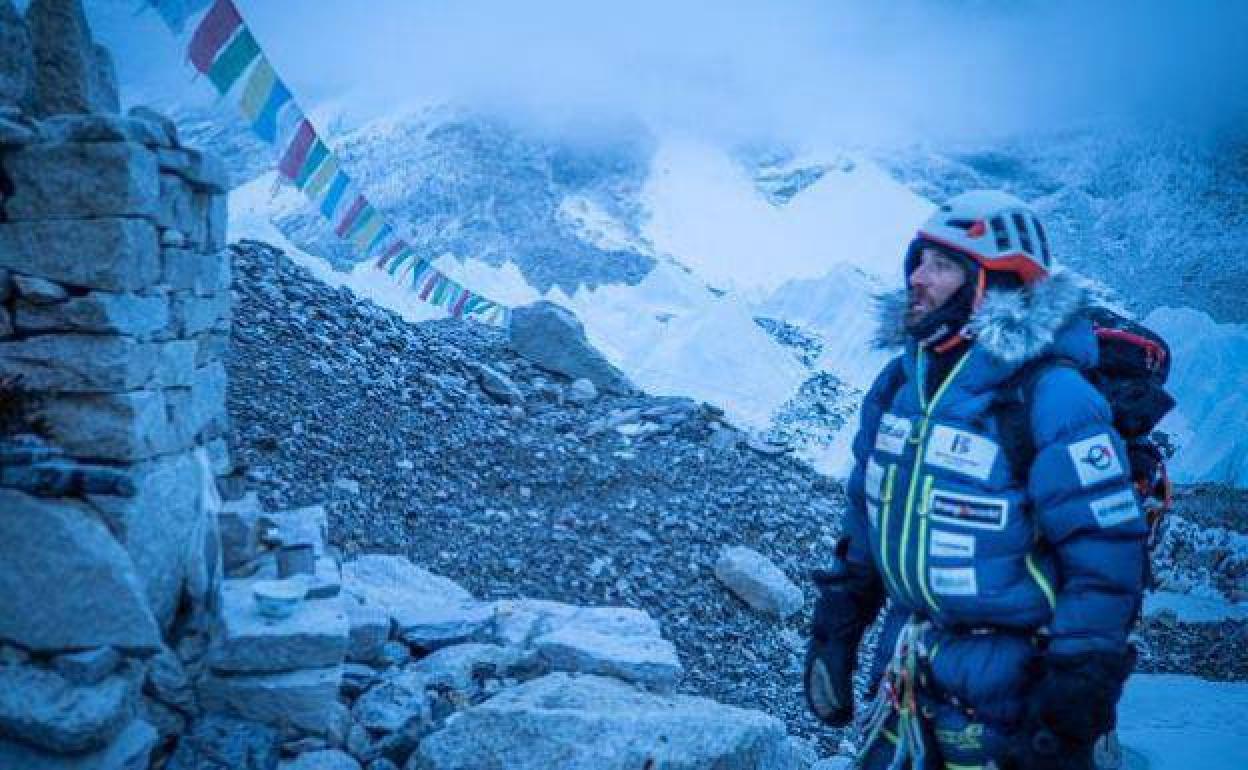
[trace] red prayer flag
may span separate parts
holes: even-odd
[[[285,177],[293,181],[297,176],[305,161],[316,136],[311,123],[305,118],[300,124],[292,141],[279,164],[279,171]]]
[[[199,73],[207,73],[220,50],[242,24],[241,16],[231,0],[217,0],[201,21],[194,33],[188,50],[191,61]]]
[[[366,201],[362,195],[358,195],[348,210],[344,218],[335,229],[336,234],[340,237],[344,237],[366,205]]]

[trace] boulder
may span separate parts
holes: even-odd
[[[407,642],[431,648],[457,643],[480,637],[489,627],[493,618],[493,605],[473,599],[470,593],[449,579],[434,574],[412,564],[405,557],[379,554],[368,554],[343,565],[343,589],[365,604],[381,609],[388,614],[402,636]]]
[[[555,767],[571,770],[636,770],[640,768],[680,767],[684,770],[796,770],[803,765],[793,754],[781,721],[760,712],[725,706],[700,697],[652,695],[613,679],[557,673],[514,687],[463,713],[423,739],[408,765],[408,770],[464,770],[503,766],[511,770],[544,770]]]
[[[337,715],[337,697],[342,675],[341,665],[329,667],[273,674],[227,676],[214,673],[207,674],[200,684],[200,703],[208,712],[218,712],[274,726],[290,726],[312,733],[323,735],[331,730]]]
[[[44,117],[60,114],[106,112],[113,104],[108,93],[104,92],[100,70],[101,64],[80,0],[32,0],[25,14],[32,40],[35,61],[34,84],[34,107],[37,114]]]
[[[389,675],[358,698],[352,708],[352,715],[356,723],[375,733],[396,733],[414,720],[419,726],[427,725],[431,720],[432,695],[426,690],[426,679],[421,675],[410,670]]]
[[[157,220],[160,208],[160,189],[158,167],[155,155],[142,145],[131,142],[58,142],[26,145],[6,155],[5,169],[15,189],[4,205],[6,214],[10,221],[120,217]]]
[[[13,490],[0,489],[0,542],[5,544],[6,557],[0,560],[0,637],[32,650],[53,652],[108,646],[141,652],[154,652],[160,648],[160,633],[132,560],[87,506],[64,500],[52,501],[35,498]]]
[[[578,404],[586,404],[595,401],[598,397],[598,390],[592,381],[584,378],[580,378],[572,382],[563,395],[567,401]]]
[[[276,770],[279,761],[280,733],[270,726],[213,714],[193,723],[189,734],[183,736],[166,766],[167,770]]]
[[[29,106],[31,102],[34,74],[34,57],[29,30],[24,20],[13,5],[11,0],[0,0],[0,106],[12,105]]]
[[[112,743],[98,751],[73,755],[64,755],[41,751],[19,741],[0,740],[0,767],[24,770],[146,770],[150,765],[150,758],[159,738],[157,731],[148,723],[139,718],[130,723]]]
[[[625,375],[589,343],[581,323],[572,312],[549,301],[540,302],[513,309],[509,331],[509,343],[514,350],[543,369],[561,374],[571,379],[585,378],[591,381],[599,390],[616,395],[628,395],[637,391]]]
[[[148,288],[159,279],[161,273],[160,254],[155,226],[143,220],[123,218],[24,222],[0,222],[0,267],[32,273],[68,285],[114,291],[131,291]]]
[[[349,631],[342,598],[303,600],[289,617],[279,619],[267,618],[257,611],[253,592],[254,580],[234,579],[224,581],[221,598],[221,613],[217,637],[208,655],[208,664],[217,671],[247,673],[277,672],[334,665],[343,662]]]
[[[279,770],[360,770],[360,765],[352,756],[340,750],[334,749],[329,749],[301,754],[292,760],[284,761],[279,765]]]
[[[722,548],[713,571],[717,578],[736,595],[756,610],[782,618],[786,618],[801,610],[805,601],[799,587],[788,578],[783,571],[757,551],[741,546]]]
[[[139,678],[137,670],[128,670],[94,685],[75,685],[55,671],[28,665],[0,666],[0,735],[16,738],[41,749],[56,753],[75,753],[100,750],[116,738],[133,719],[137,711]]]

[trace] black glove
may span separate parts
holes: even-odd
[[[811,629],[811,640],[807,650],[803,680],[806,699],[811,712],[824,723],[836,727],[846,726],[853,718],[853,690],[852,679],[859,643],[864,632],[874,619],[883,602],[883,592],[878,577],[866,570],[855,569],[843,560],[849,541],[844,539],[837,546],[839,561],[832,570],[815,570],[812,575],[820,594],[815,606]]]
[[[1069,656],[1049,656],[1043,660],[1039,679],[1029,697],[1023,727],[1019,734],[1016,766],[1021,770],[1094,770],[1093,747],[1096,739],[1114,729],[1116,707],[1126,679],[1134,663],[1134,649],[1129,647],[1123,652],[1092,652]]]

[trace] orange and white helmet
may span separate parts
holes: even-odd
[[[1034,210],[1018,198],[1000,191],[990,190],[974,190],[957,195],[942,205],[919,229],[915,242],[926,241],[970,257],[985,271],[1015,274],[1024,284],[1031,284],[1048,276],[1053,264],[1046,233]],[[914,267],[907,264],[907,276]]]

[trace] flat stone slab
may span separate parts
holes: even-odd
[[[656,636],[621,636],[573,626],[568,626],[536,638],[533,643],[540,657],[552,670],[606,675],[664,690],[674,687],[684,674],[674,646],[668,641]]]
[[[380,607],[360,603],[354,596],[344,595],[343,599],[348,620],[349,636],[347,655],[348,660],[366,663],[374,662],[381,652],[382,646],[389,640],[391,629],[390,615]]]
[[[511,688],[448,721],[444,728],[424,738],[408,766],[409,770],[477,770],[486,766],[516,770],[639,770],[646,767],[691,770],[795,770],[802,766],[779,720],[763,713],[731,707],[696,697],[654,695],[613,679],[557,673]]]
[[[343,589],[365,604],[379,608],[389,615],[405,641],[431,648],[467,641],[487,633],[493,619],[493,604],[476,601],[469,592],[451,580],[418,567],[403,557],[379,554],[368,554],[342,565]]]
[[[98,751],[73,755],[53,754],[40,751],[24,743],[0,739],[0,768],[11,768],[23,770],[144,770],[149,767],[149,758],[159,739],[157,731],[147,722],[136,719],[128,725],[116,739],[106,747]]]
[[[207,710],[226,713],[241,718],[275,726],[289,725],[312,733],[326,734],[333,726],[339,706],[337,697],[342,675],[341,665],[283,673],[227,676],[222,674],[208,674],[200,684],[201,705]]]
[[[717,579],[755,610],[782,618],[786,618],[801,610],[804,601],[800,588],[772,562],[760,553],[742,546],[724,547],[717,560],[714,570]]]
[[[121,218],[0,223],[0,267],[26,272],[33,272],[51,280],[70,285],[112,291],[134,291],[150,287],[160,276],[161,264],[156,228],[146,220]]]
[[[218,671],[251,673],[278,672],[335,665],[343,661],[348,643],[348,622],[344,604],[340,597],[324,599],[304,599],[289,617],[281,619],[266,618],[257,611],[253,593],[254,579],[229,579],[224,582],[221,597],[221,618],[218,635],[209,654],[209,665]]]
[[[155,219],[159,208],[159,174],[156,156],[141,144],[126,142],[56,142],[26,145],[6,156],[5,169],[13,182],[14,194],[6,201],[5,210],[10,221],[123,217]]]

